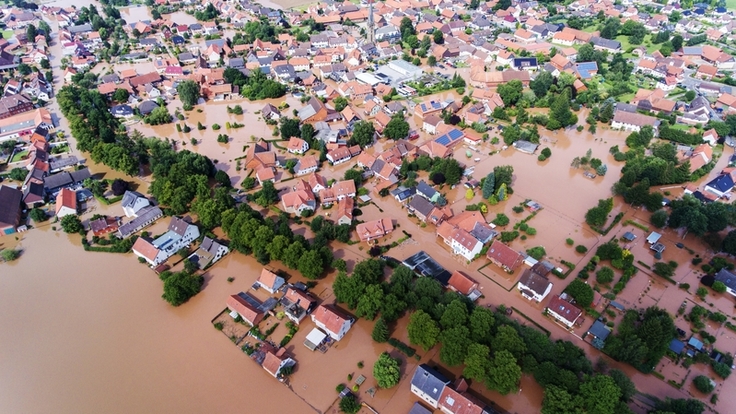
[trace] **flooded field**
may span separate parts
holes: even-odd
[[[144,5],[136,5],[138,6],[124,7],[119,9],[122,19],[128,24],[132,24],[136,23],[140,21],[153,21],[148,7]]]

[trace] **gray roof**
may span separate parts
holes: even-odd
[[[593,36],[590,41],[596,46],[602,47],[614,50],[621,48],[621,43],[617,41],[613,40],[606,39],[601,37]]]
[[[120,226],[118,231],[119,237],[126,238],[137,231],[153,223],[157,219],[164,215],[162,211],[158,206],[151,206],[140,210],[136,218]]]
[[[59,188],[81,182],[85,179],[91,177],[88,168],[84,168],[79,170],[71,172],[63,172],[49,176],[44,178],[44,186],[46,191],[49,192]]]
[[[78,25],[69,27],[68,29],[71,34],[76,34],[80,33],[91,32],[93,28],[91,24],[81,24],[83,25]]]
[[[121,203],[122,207],[133,207],[137,199],[146,197],[135,191],[131,191],[129,190],[124,193]]]
[[[611,331],[607,328],[605,324],[600,321],[596,320],[587,332],[593,335],[601,341],[605,341],[608,336],[610,335]]]
[[[417,193],[426,197],[430,199],[434,197],[437,193],[437,191],[426,183],[425,181],[420,181],[417,186]]]
[[[21,205],[21,201],[23,197],[23,193],[19,189],[2,185],[4,186],[0,186],[0,224],[16,226],[18,225],[19,221]]]
[[[469,233],[478,240],[482,243],[486,243],[498,235],[498,232],[492,229],[491,227],[484,223],[476,222],[473,228]]]
[[[530,269],[526,269],[519,280],[519,283],[527,287],[534,292],[540,295],[544,294],[551,283],[548,279],[534,272]]]
[[[422,197],[413,197],[409,204],[409,207],[424,216],[427,217],[434,207],[434,205],[426,199]]]
[[[411,381],[411,385],[427,395],[434,400],[438,401],[444,389],[449,383],[450,381],[437,371],[433,369],[426,364],[422,364],[417,367]]]
[[[732,273],[725,269],[721,269],[714,277],[716,281],[719,281],[726,285],[729,289],[736,290],[736,276]]]

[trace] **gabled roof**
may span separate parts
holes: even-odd
[[[261,274],[257,280],[257,282],[264,286],[270,288],[268,289],[274,290],[278,289],[284,282],[282,278],[275,273],[263,267]]]
[[[487,257],[491,260],[495,261],[512,270],[519,266],[522,261],[522,257],[520,253],[516,251],[497,240],[494,240],[487,252]]]
[[[324,325],[325,329],[332,333],[339,333],[345,322],[349,322],[351,318],[341,312],[331,305],[323,305],[318,306],[312,315],[314,320]]]
[[[453,272],[448,281],[448,286],[453,288],[460,293],[464,295],[470,294],[474,288],[479,284],[467,275],[457,270]]]
[[[4,186],[0,186],[0,225],[17,226],[19,222],[21,206],[21,202],[23,194],[20,190],[3,185]]]
[[[527,287],[535,293],[539,295],[544,295],[551,283],[547,278],[538,274],[530,269],[526,269],[520,278],[518,283]]]
[[[77,211],[77,201],[76,192],[71,190],[67,188],[63,188],[58,194],[56,200],[56,213],[58,214],[62,207],[66,207],[75,211]]]
[[[240,294],[231,295],[226,302],[227,307],[236,312],[248,322],[253,325],[257,325],[263,318],[264,314],[257,308],[258,300],[246,293],[241,292]]]
[[[436,401],[439,399],[444,389],[450,382],[446,377],[426,364],[421,364],[416,368],[411,381],[411,385],[420,391]]]
[[[574,323],[578,319],[582,313],[581,309],[567,301],[563,299],[558,295],[555,295],[551,300],[547,308],[555,313],[563,319],[570,323]]]

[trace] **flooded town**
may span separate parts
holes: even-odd
[[[499,0],[387,1],[234,0],[230,1],[153,0],[9,1],[0,8],[0,315],[0,411],[10,413],[147,412],[547,414],[733,413],[736,340],[736,211],[731,200],[736,184],[736,4],[729,0],[704,3],[586,0],[564,2]]]

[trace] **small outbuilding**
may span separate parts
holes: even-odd
[[[652,232],[647,238],[646,241],[651,245],[652,245],[658,242],[662,235],[656,232]]]
[[[318,328],[314,328],[307,336],[304,345],[308,348],[313,351],[317,349],[324,341],[328,336]]]

